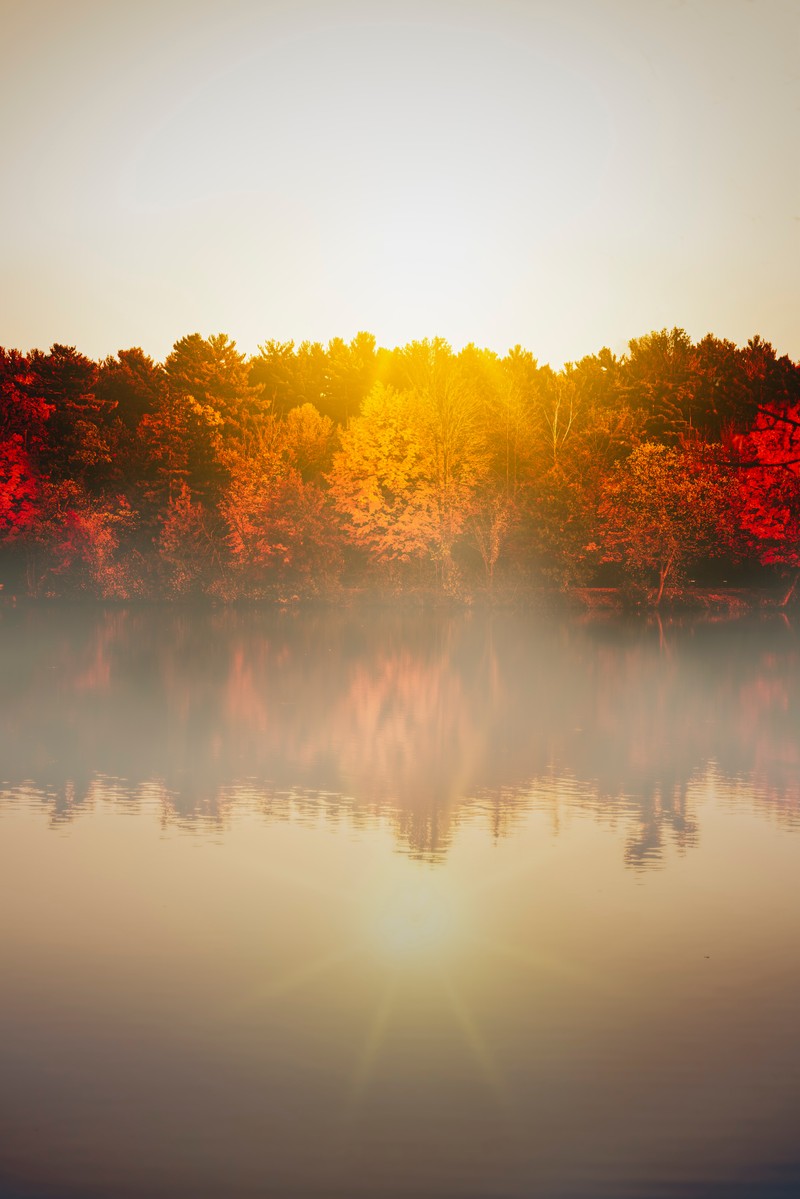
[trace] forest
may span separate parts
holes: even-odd
[[[800,366],[755,335],[743,348],[709,334],[697,342],[675,327],[633,339],[621,357],[605,349],[555,371],[518,345],[503,356],[470,344],[458,353],[438,337],[384,350],[368,332],[324,344],[268,341],[249,359],[226,334],[182,337],[161,364],[134,347],[97,363],[71,346],[56,344],[47,352],[0,349],[0,597],[38,598],[270,600],[417,596],[475,602],[558,594],[610,593],[628,602],[662,605],[728,585],[788,603],[800,572]]]

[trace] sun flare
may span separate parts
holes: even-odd
[[[370,946],[377,956],[397,966],[423,958],[443,958],[465,934],[454,893],[429,874],[414,873],[409,878],[395,883],[380,896],[370,916],[368,930]]]

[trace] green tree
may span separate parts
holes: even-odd
[[[31,391],[46,402],[51,410],[47,425],[47,440],[42,452],[43,464],[59,478],[77,480],[93,489],[101,485],[111,474],[112,456],[108,425],[114,403],[96,394],[97,365],[73,347],[55,343],[47,354],[35,349],[28,358],[32,377]]]
[[[175,498],[176,488],[186,481],[194,495],[213,507],[227,480],[223,453],[258,427],[265,415],[265,403],[261,390],[250,383],[250,372],[244,357],[225,333],[206,338],[195,333],[177,341],[165,363],[167,389],[163,404],[150,420],[149,430],[162,477],[169,476],[170,497]]]
[[[166,385],[166,372],[137,346],[127,350],[120,350],[116,356],[109,356],[100,363],[95,384],[95,395],[113,411],[115,419],[131,434],[135,434],[143,417],[155,413],[163,399]]]
[[[629,352],[623,365],[621,382],[631,408],[640,415],[644,438],[674,445],[689,427],[688,413],[693,393],[692,371],[693,349],[691,339],[683,329],[674,328],[651,333],[629,341]]]
[[[339,338],[332,339],[327,346],[325,377],[322,396],[318,405],[321,412],[340,424],[345,424],[358,413],[363,402],[377,379],[378,363],[375,336],[365,332],[360,332],[348,344]]]
[[[298,373],[297,358],[293,341],[281,343],[275,340],[270,340],[259,346],[259,352],[250,360],[248,374],[249,383],[259,391],[266,410],[276,414],[284,414],[292,407],[303,402]]]

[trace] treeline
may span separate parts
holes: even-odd
[[[709,335],[695,344],[683,330],[673,328],[635,339],[621,358],[604,349],[556,372],[517,346],[503,357],[470,345],[457,354],[440,338],[382,350],[369,333],[323,345],[268,342],[249,360],[226,335],[183,337],[161,365],[134,347],[98,363],[63,344],[27,354],[0,348],[0,580],[7,594],[127,599],[206,595],[222,599],[338,594],[339,589],[421,590],[466,597],[535,587],[618,586],[657,602],[684,589],[690,575],[710,583],[736,573],[759,581],[800,567],[800,367],[756,336],[743,348]]]

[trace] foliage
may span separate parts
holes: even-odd
[[[168,501],[157,542],[159,557],[164,576],[164,585],[168,595],[189,596],[201,593],[219,562],[219,548],[210,517],[202,502],[193,499],[188,485],[184,482]]]
[[[328,480],[333,500],[343,517],[345,529],[354,543],[379,562],[402,561],[420,557],[430,557],[436,550],[437,516],[431,476],[431,465],[427,460],[421,436],[423,420],[419,398],[413,392],[402,392],[378,383],[365,401],[361,414],[341,434],[339,451],[335,454]]]
[[[227,531],[226,540],[239,590],[246,593],[262,590],[272,581],[281,582],[291,576],[320,582],[333,576],[339,563],[338,539],[328,515],[326,496],[315,482],[305,480],[298,461],[298,447],[302,456],[309,443],[297,434],[304,431],[316,446],[326,427],[326,418],[304,413],[300,424],[287,420],[280,425],[272,438],[250,446],[246,452],[232,453],[228,460],[230,480],[220,506]]]
[[[518,345],[503,356],[470,344],[456,354],[441,337],[383,350],[368,332],[323,343],[266,341],[249,360],[226,335],[191,334],[178,340],[162,365],[134,346],[95,363],[72,346],[56,344],[48,351],[0,351],[0,583],[24,584],[30,594],[250,596],[332,592],[345,572],[349,584],[388,581],[393,587],[423,584],[441,594],[505,594],[530,581],[567,587],[625,579],[641,589],[651,587],[653,601],[680,592],[689,569],[723,554],[766,576],[776,567],[800,570],[800,367],[756,335],[743,348],[709,334],[695,344],[684,330],[673,327],[634,338],[620,357],[605,348],[555,372]]]
[[[787,408],[775,406],[760,407],[750,432],[735,439],[735,447],[746,466],[741,472],[740,481],[742,508],[741,526],[754,540],[761,562],[800,568],[800,403]]]
[[[734,488],[732,479],[717,467],[709,456],[698,453],[693,446],[669,447],[648,441],[638,446],[624,462],[618,465],[606,483],[601,506],[602,536],[607,560],[622,562],[627,573],[637,584],[648,584],[653,576],[658,581],[654,604],[659,604],[666,591],[680,592],[687,566],[705,555],[713,555],[732,544]]]
[[[8,541],[24,536],[33,524],[36,516],[39,485],[32,468],[20,434],[15,434],[0,443],[0,539]]]

